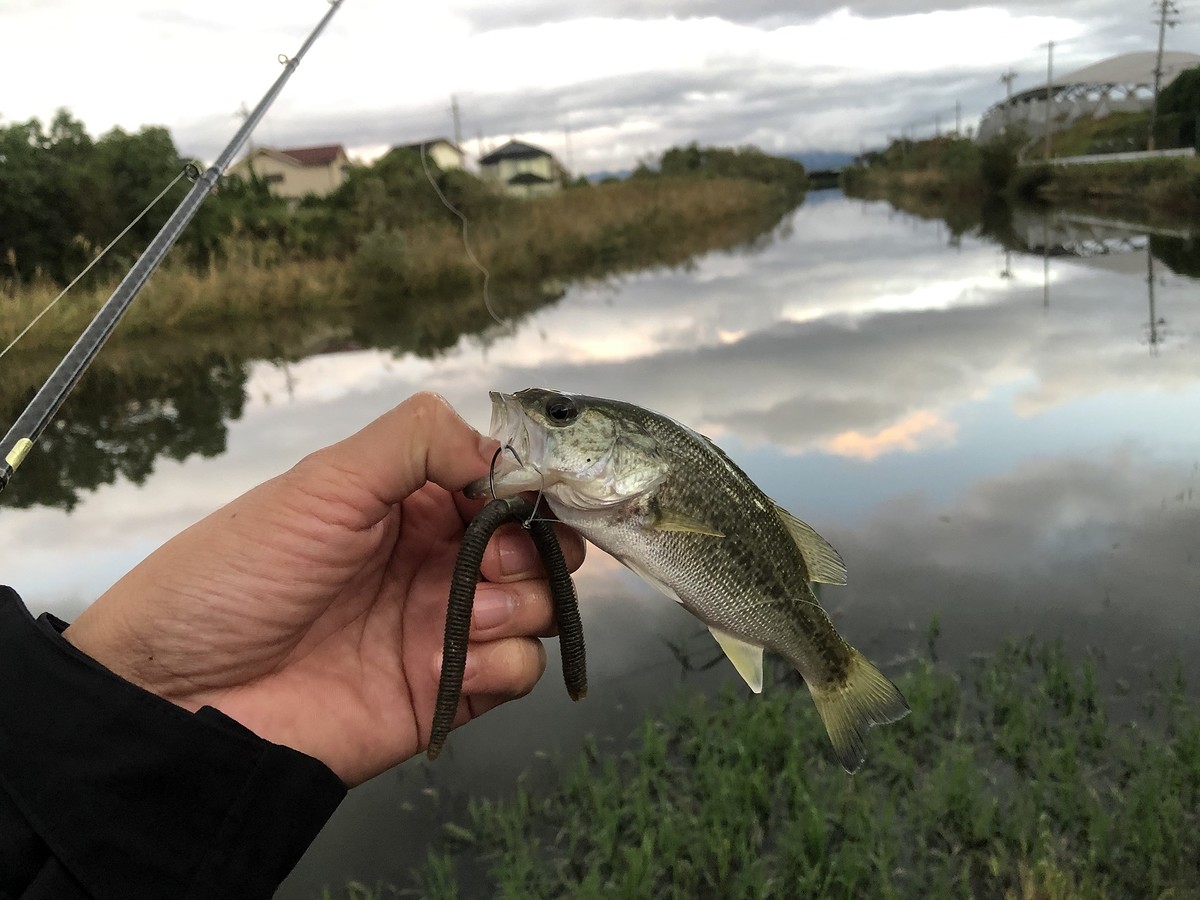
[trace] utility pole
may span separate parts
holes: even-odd
[[[247,155],[246,157],[247,167],[252,179],[257,177],[253,167],[253,158],[255,150],[255,146],[253,138],[253,132],[247,137]],[[249,119],[251,111],[244,100],[240,106],[235,115],[242,119],[243,123]]]
[[[955,110],[955,137],[957,138],[961,136],[961,102],[956,99]]]
[[[565,157],[566,167],[568,172],[573,172],[573,158],[571,138],[570,117],[569,112],[564,121]]]
[[[1159,30],[1156,63],[1154,71],[1155,76],[1153,102],[1151,111],[1147,144],[1147,150],[1155,150],[1155,131],[1157,116],[1159,96],[1163,72],[1162,63],[1166,27],[1173,27],[1178,23],[1178,19],[1172,19],[1171,16],[1178,15],[1179,11],[1173,0],[1157,0]]]
[[[1051,114],[1053,67],[1053,55],[1054,41],[1048,41],[1048,59],[1044,125],[1045,129],[1045,161],[1049,161],[1051,157]]]
[[[1018,75],[1014,70],[1010,69],[1000,76],[1000,80],[1006,85],[1006,100],[1004,110],[1004,127],[1006,133],[1010,125],[1011,106],[1012,94],[1012,82]]]
[[[1149,307],[1148,339],[1150,356],[1158,356],[1158,348],[1164,338],[1159,329],[1166,324],[1165,319],[1159,318],[1156,312],[1155,293],[1155,283],[1154,260],[1148,239],[1146,252],[1147,256],[1147,276]]]
[[[454,137],[455,145],[461,148],[462,144],[461,126],[460,119],[460,111],[456,95],[451,95],[451,109],[454,131]]]

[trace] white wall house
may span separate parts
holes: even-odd
[[[258,147],[228,170],[228,174],[250,180],[252,174],[266,183],[273,195],[297,200],[307,195],[326,196],[345,183],[349,170],[350,161],[343,146],[339,145],[285,149]]]
[[[520,141],[512,140],[480,159],[480,177],[503,187],[507,192],[519,196],[539,196],[559,190],[568,176],[567,172],[550,153],[541,148]]]
[[[445,138],[434,138],[426,141],[392,147],[392,151],[401,150],[409,150],[419,154],[423,147],[427,158],[437,165],[442,171],[465,168],[465,154],[459,145]]]

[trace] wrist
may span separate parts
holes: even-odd
[[[197,707],[183,703],[163,689],[161,681],[152,677],[149,670],[154,664],[154,654],[148,650],[140,654],[136,649],[136,642],[127,634],[122,633],[114,622],[97,610],[94,603],[62,632],[61,636],[79,651],[127,682],[191,711]]]

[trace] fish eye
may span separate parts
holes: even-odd
[[[575,420],[580,412],[574,401],[567,397],[559,396],[548,400],[546,404],[546,414],[554,423],[565,425]]]

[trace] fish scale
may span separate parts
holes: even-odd
[[[652,500],[635,504],[636,516],[613,528],[588,516],[576,517],[573,509],[548,498],[555,515],[623,562],[641,551],[654,569],[674,576],[665,582],[682,604],[700,620],[785,656],[809,683],[828,684],[836,680],[835,673],[849,664],[848,644],[838,634],[810,588],[804,558],[773,510],[773,504],[736,465],[714,452],[706,438],[667,418],[637,414],[642,410],[624,403],[618,407],[628,422],[655,437],[668,463],[668,474]],[[655,504],[669,508],[710,509],[705,520],[727,537],[666,531],[654,542],[645,547],[643,523],[654,518]]]
[[[863,762],[865,733],[873,726],[893,722],[909,711],[899,690],[837,632],[809,586],[810,581],[844,584],[846,568],[835,550],[810,527],[777,506],[711,441],[670,418],[626,402],[533,388],[510,395],[493,392],[492,435],[510,450],[492,475],[471,485],[467,493],[503,497],[534,489],[542,494],[556,516],[705,622],[741,676],[756,693],[762,689],[762,650],[784,655],[804,677],[841,764],[852,773]]]

